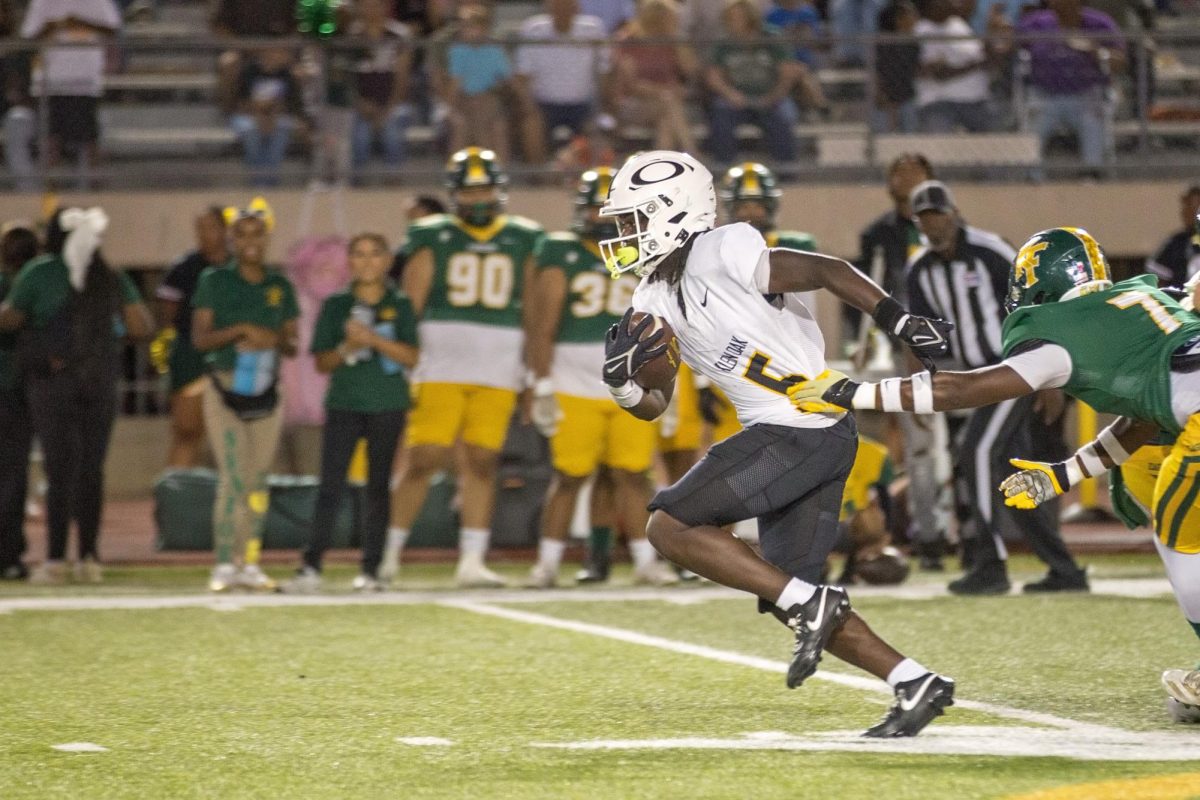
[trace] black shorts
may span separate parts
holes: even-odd
[[[47,98],[48,114],[48,133],[66,145],[94,144],[98,141],[99,135],[98,108],[99,98],[90,96],[51,96]]]
[[[758,519],[760,545],[765,559],[800,580],[818,584],[824,563],[838,540],[838,521],[844,486],[857,452],[857,432],[853,417],[849,415],[829,428],[811,429],[765,424],[753,425],[713,447],[681,480],[656,494],[648,509],[661,510],[684,524],[723,526],[753,517]]]

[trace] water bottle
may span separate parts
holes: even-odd
[[[352,307],[350,314],[351,319],[369,328],[373,328],[375,323],[375,312],[371,306],[361,303],[355,303]],[[351,352],[347,358],[347,363],[354,364],[367,361],[371,359],[373,352],[369,346]]]

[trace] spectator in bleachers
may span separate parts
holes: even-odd
[[[382,235],[366,233],[350,239],[349,252],[353,281],[350,287],[327,298],[322,306],[310,347],[319,370],[332,376],[325,398],[326,418],[321,445],[321,484],[302,568],[286,588],[298,592],[313,592],[320,587],[323,556],[329,545],[346,484],[347,472],[360,437],[366,441],[367,477],[361,572],[352,585],[356,591],[378,591],[383,587],[376,575],[382,558],[389,516],[389,488],[393,459],[410,404],[408,372],[417,362],[417,319],[408,297],[387,280],[391,253]]]
[[[297,31],[296,4],[295,0],[219,0],[211,20],[212,32],[221,37],[284,37],[294,35]],[[234,113],[238,99],[237,92],[241,75],[247,59],[241,51],[231,50],[221,54],[218,59],[218,76],[217,97],[219,107],[226,113]]]
[[[0,310],[0,330],[21,330],[17,351],[33,428],[42,448],[47,481],[46,516],[48,535],[47,559],[29,576],[32,583],[61,584],[67,580],[66,554],[71,523],[75,521],[79,540],[75,579],[93,584],[102,580],[98,548],[103,499],[105,458],[116,413],[116,387],[120,366],[119,344],[122,338],[144,340],[153,333],[153,323],[129,274],[111,269],[98,249],[109,220],[102,210],[70,208],[54,213],[46,233],[46,254],[23,266]]]
[[[925,0],[922,17],[914,27],[914,35],[920,39],[920,61],[916,83],[916,100],[921,129],[933,133],[948,133],[961,129],[973,132],[983,132],[991,127],[989,103],[990,95],[987,55],[983,42],[974,36],[970,26],[956,13],[953,0]],[[968,37],[955,39],[941,37]]]
[[[22,382],[18,375],[15,350],[17,341],[15,332],[0,333],[0,580],[21,580],[28,576],[28,571],[21,559],[27,546],[24,534],[25,502],[28,486],[28,468],[32,439],[32,427]],[[36,233],[25,223],[9,222],[0,231],[0,304],[5,300],[21,267],[37,255],[40,247]]]
[[[358,0],[356,7],[357,15],[348,32],[351,36],[365,40],[369,45],[357,53],[354,88],[356,99],[356,111],[353,126],[353,164],[358,170],[369,161],[373,147],[377,142],[381,145],[384,162],[390,167],[398,167],[406,155],[406,132],[414,117],[411,80],[414,54],[408,29],[388,15],[387,0]]]
[[[192,340],[196,349],[204,353],[210,380],[204,385],[203,404],[204,422],[218,474],[213,520],[215,563],[209,583],[210,592],[225,592],[237,587],[268,591],[276,589],[275,582],[259,568],[262,524],[267,505],[267,471],[274,460],[283,424],[278,388],[279,359],[296,355],[298,306],[294,287],[281,272],[266,265],[270,213],[259,205],[238,211],[230,227],[233,257],[228,267],[207,269],[202,273],[193,300]]]
[[[917,130],[916,79],[920,57],[920,45],[913,41],[877,43],[875,57],[875,79],[876,83],[875,106],[871,115],[872,129],[878,133],[912,133]],[[912,34],[919,19],[917,8],[910,0],[894,0],[879,13],[878,30],[883,34]]]
[[[636,7],[633,0],[579,0],[579,13],[600,19],[607,34],[612,35],[622,28],[636,16]]]
[[[1182,286],[1189,278],[1200,272],[1200,243],[1197,239],[1197,216],[1200,212],[1200,184],[1194,184],[1186,189],[1180,197],[1180,217],[1183,227],[1167,238],[1152,257],[1146,261],[1145,270],[1158,276],[1162,286]]]
[[[524,42],[516,53],[516,74],[540,109],[547,141],[557,127],[566,127],[573,136],[579,134],[600,103],[601,83],[609,71],[609,56],[604,25],[601,19],[579,13],[579,0],[544,0],[545,13],[531,16],[522,23],[518,37]]]
[[[770,8],[764,18],[766,30],[778,31],[794,44],[793,57],[796,74],[793,97],[805,108],[814,109],[820,118],[827,120],[831,117],[831,110],[817,75],[818,63],[814,48],[821,43],[823,32],[819,14],[810,0],[776,0],[776,4]]]
[[[796,142],[792,128],[795,111],[789,97],[797,76],[796,65],[782,41],[761,41],[767,32],[752,0],[729,0],[723,19],[729,39],[714,46],[706,73],[707,83],[713,94],[710,112],[710,148],[717,161],[730,165],[737,157],[736,126],[743,123],[753,123],[761,129],[768,151],[773,159],[786,162],[795,159]]]
[[[292,55],[286,48],[261,49],[243,68],[236,91],[237,111],[231,119],[231,126],[242,144],[246,166],[252,171],[252,180],[255,185],[268,186],[278,185],[280,177],[279,172],[289,146],[303,116],[303,100],[299,82],[293,70]]]
[[[834,57],[836,65],[844,67],[853,67],[862,66],[865,60],[865,42],[863,38],[876,32],[879,14],[887,0],[831,0],[828,9],[829,22],[834,36]]]
[[[690,128],[685,101],[688,85],[700,70],[694,51],[688,45],[665,43],[679,35],[679,10],[675,0],[641,0],[636,17],[617,38],[618,44],[614,53],[615,67],[614,94],[618,121],[624,126],[651,127],[653,132],[652,142],[655,148],[697,152],[697,146]]]
[[[31,0],[20,30],[22,38],[74,45],[70,47],[47,47],[41,50],[38,92],[48,97],[48,146],[47,162],[52,166],[57,165],[68,151],[72,151],[83,168],[95,163],[100,132],[98,114],[100,100],[104,88],[105,52],[104,43],[121,29],[121,15],[112,0]],[[79,47],[91,43],[95,47]]]
[[[35,169],[33,158],[33,146],[36,136],[37,121],[30,94],[32,51],[18,51],[0,55],[0,116],[3,120],[3,143],[5,160],[15,188],[25,191],[36,190],[37,184],[32,179]],[[1,0],[0,5],[0,38],[10,38],[16,33],[18,26],[17,13],[12,0]]]
[[[618,166],[618,159],[616,128],[616,120],[608,114],[599,114],[587,123],[581,133],[573,138],[559,150],[555,157],[554,164],[555,169],[566,174],[568,180],[572,183],[576,182],[578,174],[590,167],[607,166],[613,167]]]
[[[513,78],[513,69],[504,47],[493,40],[492,13],[486,5],[472,3],[459,10],[459,29],[446,54],[449,83],[447,87],[451,110],[451,150],[457,150],[471,144],[490,149],[503,161],[508,161],[509,152],[509,121],[504,99]]]
[[[678,29],[682,37],[700,46],[709,47],[723,36],[723,23],[722,16],[728,0],[681,0],[677,5],[679,16]],[[761,15],[765,15],[771,4],[771,0],[753,0]],[[642,4],[638,3],[639,12]]]
[[[1036,128],[1044,147],[1048,139],[1061,129],[1070,129],[1078,138],[1081,158],[1089,168],[1097,169],[1103,166],[1113,102],[1108,95],[1112,74],[1123,71],[1126,63],[1125,42],[1115,22],[1106,14],[1084,6],[1081,0],[1048,0],[1048,9],[1029,12],[1021,19],[1017,29],[1018,35],[1060,33],[1062,38],[1049,39],[1043,38],[1022,41],[1021,46],[1028,54],[1031,103],[1037,117]]]
[[[170,389],[171,435],[167,463],[169,468],[189,468],[199,466],[203,452],[204,426],[202,400],[205,378],[204,355],[194,348],[191,335],[192,301],[200,276],[207,268],[223,266],[230,260],[223,208],[212,206],[199,213],[194,222],[197,247],[174,262],[156,291],[160,323],[169,334],[155,342],[168,351],[158,355],[165,358]],[[157,354],[152,345],[152,357]]]

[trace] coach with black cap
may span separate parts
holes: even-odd
[[[1006,507],[996,487],[1012,470],[1007,461],[1013,457],[1059,460],[1067,454],[1062,436],[1063,393],[1055,388],[976,410],[966,418],[950,419],[955,464],[956,492],[966,562],[971,566],[966,575],[948,585],[955,594],[1001,594],[1010,590],[1001,530],[1022,531],[1037,556],[1050,567],[1044,579],[1025,585],[1024,592],[1088,590],[1085,572],[1076,564],[1059,534],[1058,503],[1042,504],[1033,515]],[[911,208],[924,244],[910,259],[906,275],[911,312],[953,321],[946,369],[974,369],[997,364],[1002,360],[1001,327],[1005,313],[1003,304],[1015,249],[999,235],[964,224],[948,186],[932,179],[915,186],[910,196]]]

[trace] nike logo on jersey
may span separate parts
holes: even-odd
[[[931,684],[938,677],[931,672],[929,676],[914,695],[909,698],[901,699],[899,704],[902,711],[910,711],[916,707],[920,702]]]
[[[704,297],[700,304],[702,307],[706,307],[707,305],[709,291],[706,287]]]

